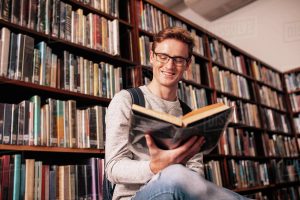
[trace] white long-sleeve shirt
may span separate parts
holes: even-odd
[[[154,175],[150,169],[150,161],[148,157],[146,160],[130,151],[127,146],[132,114],[131,108],[132,104],[132,100],[128,91],[123,90],[116,94],[112,100],[108,108],[105,119],[106,123],[106,133],[105,156],[106,161],[105,166],[106,173],[110,181],[116,184],[113,199],[121,200],[130,199],[139,190],[141,186],[145,185],[152,177]],[[164,100],[156,96],[145,86],[140,87],[144,95],[145,101],[145,107],[151,109],[167,113],[176,116],[182,116],[182,111],[179,100],[171,101]],[[202,175],[203,175],[203,157],[201,153],[197,154],[187,162],[186,166]]]

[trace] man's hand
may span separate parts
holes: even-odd
[[[184,164],[191,158],[200,151],[201,148],[205,141],[204,137],[199,137],[195,136],[189,139],[187,142],[180,146],[174,149],[170,150],[163,150],[157,147],[153,140],[149,134],[145,134],[147,144],[149,149],[150,157],[150,167],[151,171],[155,174],[172,164],[180,164],[178,163]]]

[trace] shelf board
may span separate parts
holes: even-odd
[[[300,93],[300,88],[297,89],[292,91],[289,91],[288,94]]]
[[[258,84],[266,86],[276,91],[277,92],[282,93],[280,94],[284,93],[284,91],[277,88],[262,81],[258,80],[255,79]]]
[[[265,190],[274,188],[290,186],[295,185],[299,185],[300,183],[299,181],[288,181],[290,182],[276,183],[275,184],[273,183],[268,185],[260,186],[253,186],[253,187],[251,186],[243,188],[239,188],[232,190],[239,193],[244,193],[256,191]]]
[[[6,90],[7,89],[11,86],[16,87],[17,90],[18,88],[20,94],[25,91],[19,89],[22,89],[20,88],[26,89],[32,91],[32,94],[27,94],[33,96],[34,93],[38,93],[42,94],[43,93],[47,93],[47,96],[62,99],[75,99],[79,101],[80,102],[86,102],[90,105],[94,104],[95,105],[102,104],[107,105],[110,103],[111,99],[89,95],[77,92],[74,92],[66,90],[55,88],[48,86],[39,85],[34,83],[17,80],[5,78],[6,77],[0,77],[0,89],[4,86]],[[10,95],[6,95],[7,98]],[[14,95],[16,94],[11,94]]]
[[[239,123],[230,122],[228,126],[230,127],[244,129],[249,129],[257,131],[264,131],[264,129],[259,127],[250,126],[245,124]]]
[[[231,98],[238,100],[239,100],[253,104],[257,104],[256,102],[250,99],[248,99],[241,97],[236,96],[233,94],[221,91],[216,89],[216,91],[218,94],[216,95],[220,94],[225,96]]]
[[[283,114],[286,114],[287,112],[288,111],[281,110],[277,108],[273,107],[260,103],[259,105],[266,108],[273,110],[274,110]]]
[[[139,27],[139,32],[142,34],[152,38],[154,35],[154,33],[149,32],[140,28]]]
[[[216,65],[220,68],[227,71],[231,71],[230,72],[235,74],[246,78],[252,81],[254,81],[256,80],[252,77],[246,74],[244,74],[240,72],[236,71],[236,70],[226,66],[225,65],[215,61],[212,61],[212,64],[215,65]]]
[[[233,191],[237,192],[238,193],[253,192],[253,191],[262,190],[269,189],[275,187],[275,184],[268,184],[270,185],[258,186],[250,186],[243,188],[234,189]]]
[[[15,151],[22,152],[20,151],[33,152],[46,152],[63,153],[67,153],[86,154],[104,154],[104,150],[103,149],[99,149],[75,148],[54,147],[39,146],[35,146],[17,145],[8,145],[0,144],[0,151]]]
[[[300,114],[300,111],[296,111],[291,113],[293,114],[291,115],[295,116]]]
[[[26,27],[11,23],[4,20],[0,19],[0,25],[7,27],[13,31],[22,32],[20,33],[25,34],[33,37],[38,38],[54,46],[58,46],[62,48],[63,51],[63,49],[67,49],[72,51],[72,49],[76,49],[76,52],[81,56],[84,52],[85,56],[96,57],[98,56],[99,62],[101,56],[103,61],[110,63],[113,61],[115,61],[111,64],[126,65],[134,66],[138,64],[134,62],[123,58],[117,55],[115,56],[105,52],[87,47],[62,39],[33,30]]]

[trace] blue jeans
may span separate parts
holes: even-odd
[[[225,188],[220,187],[206,180],[195,172],[179,164],[175,164],[168,167],[163,170],[159,173],[154,176],[147,184],[140,189],[132,199],[133,200],[209,200],[243,200],[247,198]]]

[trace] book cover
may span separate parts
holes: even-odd
[[[152,110],[133,104],[132,108],[133,112],[131,126],[131,130],[129,136],[129,148],[134,152],[138,154],[148,155],[148,150],[144,134],[146,133],[150,134],[158,147],[162,149],[173,149],[181,145],[193,136],[201,136],[205,137],[205,142],[200,151],[204,154],[208,154],[217,144],[221,135],[227,126],[230,120],[233,111],[233,107],[229,107],[221,103],[217,103],[197,109],[181,117],[177,117],[164,113]]]

